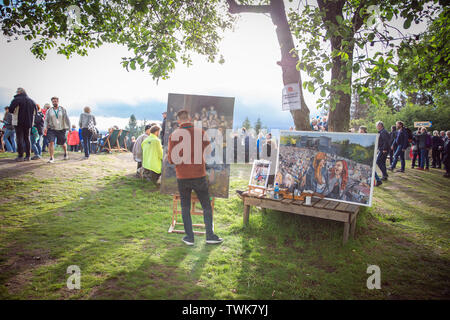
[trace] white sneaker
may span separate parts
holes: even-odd
[[[48,161],[48,163],[54,163],[54,159],[52,158],[51,157]]]

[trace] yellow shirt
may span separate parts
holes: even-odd
[[[162,167],[163,151],[161,141],[155,134],[151,134],[141,143],[142,151],[142,166],[146,169],[150,170],[160,175]]]

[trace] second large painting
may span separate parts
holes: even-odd
[[[312,191],[323,195],[328,199],[368,206],[371,205],[375,165],[375,151],[377,147],[378,138],[377,134],[363,134],[296,131],[280,131],[280,144],[276,178],[281,188],[285,188],[292,192],[296,189],[300,191]]]
[[[234,97],[223,97],[169,93],[168,100],[166,123],[164,138],[164,155],[167,154],[168,139],[170,134],[178,127],[177,116],[177,112],[182,109],[188,110],[192,119],[192,122],[195,127],[199,127],[206,131],[209,129],[215,129],[220,131],[225,136],[226,130],[233,128]],[[228,198],[230,168],[230,164],[207,164],[206,168],[209,185],[209,192],[211,197]],[[160,192],[166,194],[174,194],[178,193],[175,169],[174,165],[168,163],[166,155],[164,156],[161,180],[161,185]],[[226,140],[224,136],[224,145]]]

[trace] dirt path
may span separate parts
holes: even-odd
[[[83,154],[70,152],[68,160],[62,160],[62,154],[56,154],[55,158],[55,162],[51,164],[47,162],[49,157],[47,152],[41,160],[35,160],[27,162],[15,162],[13,157],[0,159],[0,179],[6,178],[17,179],[25,175],[30,175],[34,177],[59,177],[61,178],[70,177],[76,174],[84,174],[88,177],[94,178],[102,176],[105,172],[118,171],[125,171],[124,174],[134,174],[136,165],[130,152],[125,153],[103,154],[94,154],[86,161]]]

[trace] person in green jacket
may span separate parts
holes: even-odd
[[[156,184],[161,174],[163,154],[163,150],[161,142],[159,136],[161,129],[158,125],[153,125],[150,130],[150,135],[143,141],[141,145],[142,149],[142,166],[144,170],[143,176],[147,179],[151,181]]]

